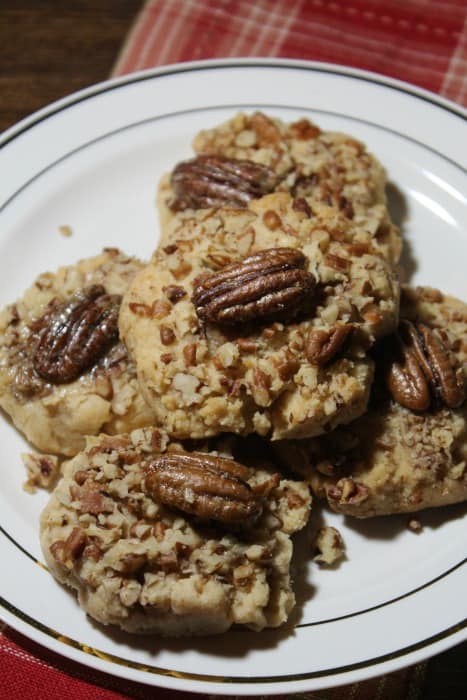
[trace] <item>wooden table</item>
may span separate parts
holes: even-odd
[[[139,0],[0,0],[0,132],[25,116],[59,98],[107,78],[111,70],[119,50],[133,20],[143,3]]]
[[[136,15],[143,3],[139,0],[2,0],[0,7],[0,132],[50,102],[108,77],[123,41]],[[425,685],[421,696],[422,700],[448,700],[465,696],[467,685],[467,644],[463,644],[433,658],[429,663]]]

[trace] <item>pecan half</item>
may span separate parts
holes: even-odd
[[[42,318],[43,326],[33,357],[33,366],[38,375],[51,383],[58,384],[71,382],[95,364],[98,360],[118,338],[118,315],[121,299],[120,295],[108,295],[102,285],[93,285],[76,291],[69,300],[55,308],[52,314],[47,314]]]
[[[250,472],[248,468],[235,461],[202,453],[177,452],[158,456],[146,467],[145,488],[149,495],[167,505],[197,516],[203,519],[213,519],[227,524],[240,523],[250,523],[258,517],[262,510],[261,498],[255,493],[247,482]]]
[[[456,408],[464,402],[465,396],[465,386],[461,374],[456,372],[456,369],[451,362],[451,355],[439,336],[423,323],[417,323],[416,328],[422,341],[416,348],[420,363],[432,389],[440,400],[449,408]]]
[[[300,251],[285,247],[264,250],[237,263],[227,266],[218,272],[196,278],[193,284],[194,288],[192,299],[198,315],[201,320],[219,324],[235,325],[254,320],[292,320],[312,299],[312,293],[316,285],[315,278],[304,269],[307,259]]]
[[[402,321],[395,338],[395,349],[396,357],[390,362],[387,378],[388,387],[394,400],[409,409],[419,411],[427,410],[433,402],[452,408],[460,406],[465,399],[465,385],[461,376],[452,363],[450,353],[437,334],[425,324]]]
[[[179,163],[174,169],[171,175],[171,184],[175,197],[168,203],[171,209],[177,211],[189,208],[197,209],[224,206],[230,206],[236,208],[246,208],[251,200],[258,198],[274,190],[277,184],[277,177],[273,171],[265,166],[246,160],[233,159],[217,155],[201,155],[193,159]]]
[[[340,324],[330,329],[319,329],[311,328],[308,333],[306,341],[305,352],[307,358],[310,363],[324,366],[330,362],[342,348],[352,329],[352,324]]]

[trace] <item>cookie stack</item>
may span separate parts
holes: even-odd
[[[304,118],[290,125],[261,113],[243,114],[194,138],[194,156],[163,177],[157,194],[162,238],[147,265],[113,250],[38,278],[22,299],[5,309],[0,320],[0,403],[27,438],[47,454],[27,458],[36,483],[49,486],[58,468],[57,454],[70,457],[41,519],[41,542],[52,575],[76,589],[81,605],[95,619],[132,631],[174,635],[219,633],[238,623],[256,630],[285,623],[295,602],[291,577],[292,535],[307,525],[312,493],[338,512],[357,517],[410,512],[467,499],[467,411],[465,401],[467,362],[467,305],[430,288],[400,287],[397,271],[403,241],[385,206],[385,170],[361,143],[347,135],[325,132]]]

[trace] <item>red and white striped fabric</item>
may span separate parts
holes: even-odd
[[[66,698],[92,700],[121,700],[125,698],[133,698],[137,700],[148,700],[152,698],[159,700],[223,700],[222,696],[208,695],[194,695],[190,693],[160,689],[114,677],[68,660],[40,646],[8,628],[0,629],[0,697],[6,700],[62,700]],[[314,693],[275,696],[277,700],[415,700],[420,696],[426,665],[420,664],[414,667],[363,682]],[[265,700],[264,695],[260,698],[246,697],[240,700]]]
[[[463,0],[327,0],[210,0],[149,0],[139,15],[115,66],[113,76],[156,66],[197,59],[236,57],[278,57],[324,61],[373,71],[418,85],[467,106],[467,3]]]
[[[373,71],[419,85],[467,107],[467,0],[299,0],[149,0],[139,14],[115,65],[114,76],[156,66],[191,60],[233,57],[280,57],[324,61]],[[120,698],[171,700],[187,700],[192,694],[152,688],[104,674],[63,658],[37,645],[11,629],[0,627],[0,695],[11,700],[61,699],[66,697],[90,700],[116,700]],[[297,696],[303,700],[415,700],[420,696],[426,665],[421,664],[379,678],[326,691]]]

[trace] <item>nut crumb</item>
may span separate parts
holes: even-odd
[[[23,485],[23,489],[27,492],[32,494],[36,493],[37,488],[49,489],[53,488],[59,474],[60,466],[58,457],[54,455],[48,455],[33,453],[24,453],[20,456],[26,469],[28,478]]]
[[[60,234],[65,237],[70,237],[73,235],[73,231],[71,227],[68,225],[60,225],[58,228]]]
[[[314,542],[314,546],[317,552],[313,559],[320,564],[332,565],[345,556],[345,544],[338,530],[331,526],[327,526],[320,529],[317,534],[316,538]]]
[[[423,527],[421,523],[418,519],[413,518],[409,520],[408,525],[408,529],[412,531],[413,532],[418,533],[422,531]]]

